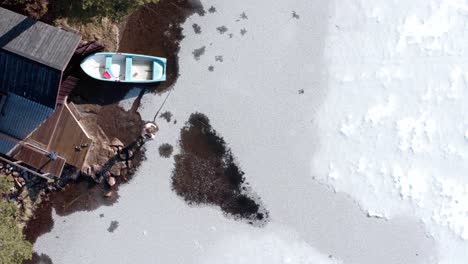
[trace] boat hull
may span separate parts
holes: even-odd
[[[127,53],[118,53],[102,52],[90,55],[83,60],[80,65],[83,71],[92,78],[103,81],[129,83],[151,83],[165,81],[166,79],[166,65],[167,61],[165,58]]]

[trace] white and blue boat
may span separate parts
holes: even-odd
[[[131,83],[150,83],[164,81],[166,80],[166,64],[167,60],[165,58],[127,53],[119,53],[103,52],[92,54],[83,60],[80,65],[84,72],[93,78],[104,81]]]

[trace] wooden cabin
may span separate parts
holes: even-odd
[[[60,177],[65,163],[81,168],[88,150],[81,151],[81,146],[90,145],[91,141],[71,108],[66,102],[66,90],[69,89],[64,81],[64,72],[77,47],[81,40],[80,36],[29,18],[6,9],[0,8],[0,160],[48,179],[52,176]]]

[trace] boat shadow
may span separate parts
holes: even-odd
[[[94,104],[103,106],[106,105],[116,104],[125,99],[137,98],[141,92],[148,93],[158,93],[163,92],[161,85],[161,83],[143,84],[137,84],[113,82],[108,82],[96,80],[81,73],[79,79],[75,87],[69,96],[69,100],[76,104]]]

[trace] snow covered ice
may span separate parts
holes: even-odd
[[[316,122],[319,129],[320,147],[312,161],[312,170],[318,172],[321,179],[336,189],[351,194],[370,215],[390,217],[402,214],[415,214],[423,221],[440,246],[441,263],[465,263],[468,258],[468,142],[466,138],[468,125],[468,91],[467,86],[468,70],[467,49],[468,1],[449,0],[433,1],[377,1],[349,0],[336,2],[330,20],[325,52],[329,67],[329,93],[316,116]]]
[[[164,110],[170,111],[177,124],[161,121],[157,140],[147,145],[148,160],[129,184],[121,187],[119,203],[91,212],[79,212],[64,218],[54,215],[55,225],[51,232],[39,238],[34,249],[49,254],[55,262],[66,263],[78,259],[85,263],[111,261],[151,263],[324,263],[430,263],[465,264],[468,257],[468,118],[468,46],[468,1],[454,0],[373,0],[354,0],[236,1],[202,0],[205,9],[215,6],[217,12],[191,16],[184,25],[185,39],[181,41],[179,78]],[[159,157],[157,149],[162,142],[172,144],[177,154],[180,129],[194,111],[206,114],[214,128],[223,136],[246,175],[246,179],[270,211],[271,221],[263,230],[226,217],[213,207],[190,207],[171,190],[170,181],[173,161]],[[164,97],[147,94],[142,100],[141,116],[150,121]],[[110,235],[106,230],[110,219],[119,220],[119,228]],[[203,46],[207,49],[196,60],[191,52]],[[106,213],[106,222],[96,221],[98,213]],[[129,109],[134,95],[120,105]],[[134,246],[130,252],[121,253],[128,242]],[[193,33],[195,22],[201,29],[201,34]],[[224,35],[216,30],[222,25],[228,30]],[[90,241],[96,244],[95,248],[86,248]],[[244,12],[249,19],[238,19]],[[223,61],[216,60],[217,56],[223,56]]]

